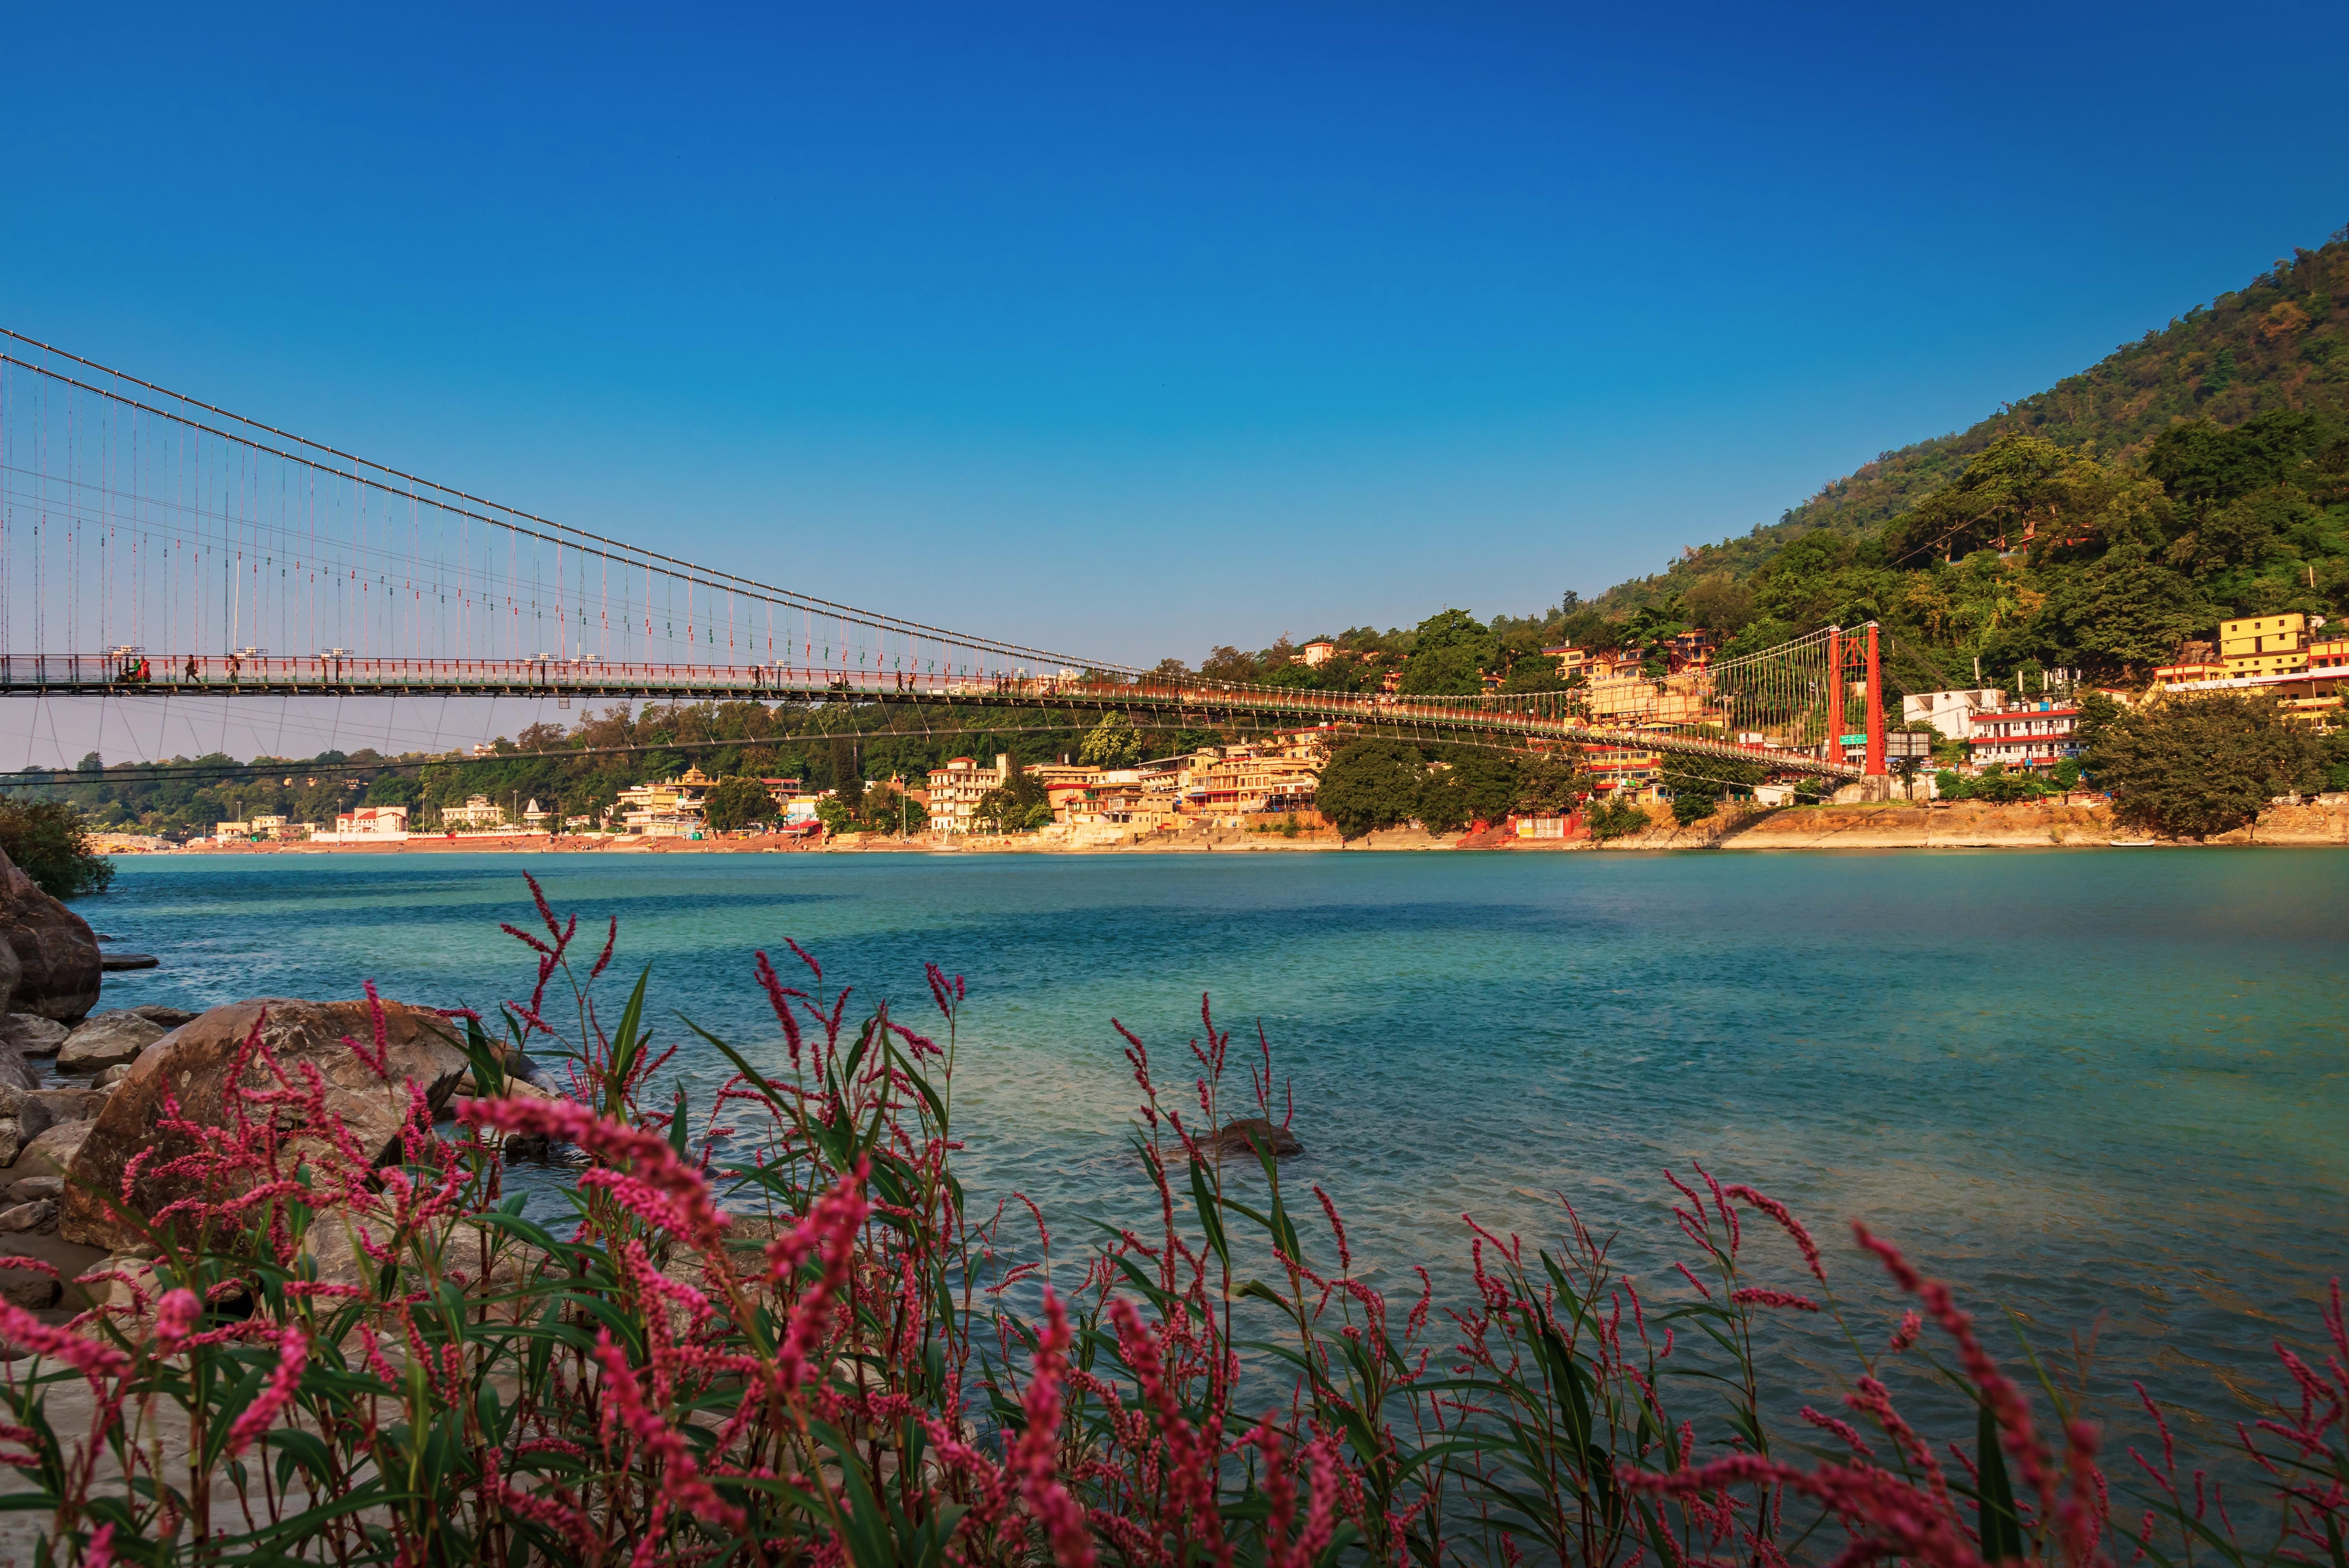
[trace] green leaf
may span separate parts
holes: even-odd
[[[1990,1563],[2020,1560],[2024,1555],[2019,1520],[2001,1445],[1999,1427],[1987,1402],[1978,1406],[1977,1463],[1979,1473],[1978,1499],[1982,1557]]]
[[[1210,1174],[1204,1161],[1195,1158],[1190,1160],[1190,1181],[1198,1214],[1208,1242],[1226,1270],[1230,1265],[1230,1252],[1209,1179]]]

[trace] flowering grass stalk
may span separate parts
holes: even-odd
[[[1681,1256],[1635,1281],[1606,1235],[1561,1198],[1548,1245],[1464,1219],[1470,1288],[1447,1303],[1421,1267],[1392,1301],[1349,1237],[1340,1197],[1317,1185],[1296,1209],[1271,1149],[1228,1134],[1227,1104],[1288,1123],[1267,1037],[1237,1059],[1206,1001],[1189,1049],[1157,1053],[1120,1024],[1140,1102],[1134,1143],[1154,1219],[1057,1263],[1043,1214],[1024,1199],[974,1213],[954,1172],[954,1079],[968,987],[931,966],[929,1034],[873,1006],[861,1022],[798,946],[799,986],[760,954],[752,970],[780,1032],[761,1060],[702,1034],[733,1065],[697,1150],[684,1098],[647,1105],[660,1064],[640,976],[615,1014],[598,999],[618,936],[574,971],[575,931],[533,883],[532,992],[497,1015],[448,1014],[481,1092],[440,1128],[419,1092],[385,1167],[328,1118],[318,1070],[274,1061],[257,1024],[234,1058],[225,1114],[201,1123],[167,1097],[161,1121],[189,1153],[135,1164],[110,1204],[157,1244],[152,1270],[115,1270],[98,1305],[64,1325],[1,1303],[0,1453],[45,1522],[47,1563],[1063,1564],[1575,1563],[2343,1563],[2349,1496],[2349,1343],[2336,1291],[2317,1345],[2277,1348],[2287,1393],[2264,1417],[2236,1427],[2232,1491],[2180,1456],[2165,1411],[2146,1400],[2162,1445],[2108,1479],[2075,1391],[2002,1370],[1955,1293],[1865,1229],[1857,1248],[1914,1307],[1889,1324],[1839,1294],[1826,1254],[1787,1207],[1752,1185],[1667,1174]],[[506,1157],[530,1138],[566,1145],[582,1163],[561,1220],[533,1215],[505,1189]],[[570,1074],[568,1100],[508,1093],[512,1054],[527,1044]],[[349,1048],[373,1072],[390,1073],[381,1026]],[[1972,1412],[1948,1432],[1902,1409]],[[145,1215],[133,1189],[172,1194]],[[1163,1095],[1159,1062],[1185,1064]]]

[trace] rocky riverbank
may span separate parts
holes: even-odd
[[[212,1137],[233,1135],[233,1086],[304,1085],[277,1110],[298,1152],[305,1139],[331,1140],[367,1167],[398,1159],[416,1094],[437,1119],[475,1091],[471,1061],[453,1041],[456,1026],[434,1010],[398,1003],[254,999],[197,1013],[156,1003],[93,1012],[104,968],[97,935],[80,917],[39,889],[0,853],[0,1298],[60,1322],[136,1283],[158,1252],[151,1223],[202,1186]],[[505,1053],[502,1094],[544,1098],[554,1091],[525,1056]],[[321,1278],[334,1279],[356,1267],[346,1245],[339,1255],[318,1257]],[[255,1030],[274,1072],[246,1049]],[[28,1258],[55,1270],[6,1267],[9,1257]]]

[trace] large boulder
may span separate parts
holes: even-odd
[[[13,1046],[0,1042],[0,1090],[29,1091],[37,1087],[39,1081],[19,1052]],[[0,1106],[0,1114],[7,1114],[5,1106]]]
[[[146,1238],[113,1215],[100,1193],[119,1201],[124,1167],[140,1150],[153,1148],[129,1196],[139,1212],[149,1215],[192,1190],[187,1178],[149,1174],[195,1150],[192,1139],[158,1126],[167,1091],[177,1099],[181,1118],[202,1127],[232,1125],[230,1069],[258,1020],[264,1043],[288,1081],[300,1085],[305,1063],[316,1064],[325,1083],[324,1111],[347,1129],[373,1164],[397,1158],[412,1080],[437,1114],[469,1065],[444,1020],[429,1010],[385,1002],[388,1075],[378,1075],[346,1041],[372,1042],[369,1009],[364,1000],[327,1003],[270,999],[217,1007],[173,1032],[136,1058],[130,1075],[116,1085],[70,1169],[60,1231],[69,1241],[112,1249],[132,1246]],[[295,1107],[279,1106],[292,1158],[332,1159],[325,1130],[306,1126]],[[247,1063],[242,1085],[251,1089],[275,1085],[258,1057]]]
[[[51,1057],[57,1054],[70,1032],[66,1025],[52,1019],[33,1013],[13,1012],[0,1018],[0,1044],[5,1044],[25,1057]]]
[[[44,892],[0,851],[0,946],[7,947],[18,971],[8,1009],[59,1020],[76,1020],[85,1016],[98,999],[101,975],[99,948],[89,926],[57,899]]]
[[[86,1120],[53,1125],[26,1143],[15,1162],[10,1174],[16,1179],[39,1176],[67,1176],[78,1155],[98,1123]]]
[[[170,1033],[162,1025],[132,1012],[113,1011],[93,1015],[72,1031],[57,1054],[57,1065],[61,1073],[91,1072],[135,1060],[144,1048]]]

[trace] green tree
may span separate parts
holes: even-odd
[[[864,788],[856,740],[849,735],[834,735],[830,742],[830,758],[833,787],[837,796],[852,815],[862,803]]]
[[[1594,802],[1587,811],[1585,818],[1586,830],[1594,840],[1604,843],[1644,830],[1651,825],[1649,817],[1637,803],[1616,794],[1609,794]]]
[[[366,805],[382,806],[414,806],[421,796],[421,787],[414,776],[405,774],[387,773],[377,776],[369,784],[366,793]]]
[[[1661,774],[1661,782],[1672,794],[1671,809],[1676,821],[1685,826],[1712,815],[1733,791],[1749,791],[1764,779],[1764,770],[1758,764],[1735,760],[1687,755],[1668,760]]]
[[[1422,787],[1418,817],[1431,832],[1453,832],[1474,822],[1496,823],[1506,818],[1514,807],[1521,786],[1524,764],[1516,755],[1463,749],[1444,768],[1431,768]]]
[[[1129,716],[1122,711],[1106,712],[1086,735],[1080,751],[1080,760],[1085,764],[1108,769],[1126,767],[1142,755],[1143,745],[1143,736]]]
[[[81,815],[64,802],[9,799],[0,800],[0,849],[44,891],[64,900],[107,890],[116,874],[112,860],[91,850]]]
[[[2326,774],[2324,748],[2318,739],[2286,718],[2270,697],[2214,691],[2173,697],[2126,711],[2102,699],[2082,717],[2087,741],[2083,763],[2095,783],[2113,796],[2120,821],[2156,831],[2199,839],[2243,826],[2275,796],[2323,786]]]
[[[973,808],[974,820],[992,825],[994,831],[1001,833],[1023,831],[1048,825],[1051,820],[1049,793],[1041,783],[1015,763],[1010,777],[1003,784],[984,794]]]
[[[2213,624],[2216,618],[2209,604],[2185,576],[2153,561],[2145,546],[2132,541],[2115,547],[2096,561],[2068,575],[2053,588],[2023,642],[2032,646],[1998,649],[1998,652],[2035,653],[2049,663],[2109,671],[2145,670],[2172,659],[2181,640]]]
[[[1398,689],[1407,694],[1437,695],[1472,695],[1483,692],[1482,673],[1498,663],[1498,640],[1493,632],[1468,611],[1447,608],[1420,623]]]
[[[1504,692],[1516,693],[1555,692],[1568,690],[1568,683],[1559,672],[1559,659],[1547,655],[1536,652],[1518,657],[1510,665],[1500,689]]]
[[[1570,814],[1579,800],[1590,793],[1591,780],[1572,759],[1554,753],[1539,753],[1526,760],[1519,775],[1516,810],[1524,815],[1557,816]]]
[[[1335,751],[1320,774],[1316,794],[1317,807],[1347,841],[1405,822],[1417,814],[1426,770],[1418,750],[1405,742],[1367,736],[1350,742]]]
[[[705,803],[705,822],[715,832],[735,832],[754,823],[772,820],[776,805],[767,787],[759,779],[737,775],[725,778],[711,791]]]

